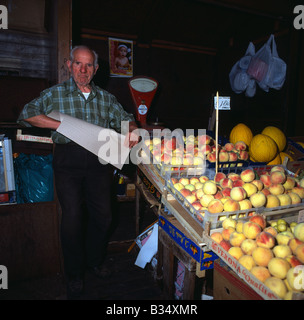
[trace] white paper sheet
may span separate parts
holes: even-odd
[[[140,250],[140,251],[134,264],[144,269],[147,263],[151,262],[153,256],[157,253],[158,249],[158,223],[155,223],[153,229],[153,230],[149,238]]]
[[[118,133],[111,129],[103,128],[98,126],[62,113],[53,110],[48,116],[56,120],[61,121],[61,123],[57,130],[57,132],[65,136],[79,145],[98,156],[102,163],[109,163],[121,170],[124,164],[125,164],[130,152],[130,148],[124,146],[125,136]]]

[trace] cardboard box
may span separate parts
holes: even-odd
[[[236,273],[229,268],[219,259],[215,261],[214,266],[213,294],[214,300],[263,300],[263,298],[259,295],[242,280],[238,277]]]

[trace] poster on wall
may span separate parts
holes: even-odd
[[[110,74],[111,77],[133,77],[133,41],[113,38],[109,38],[109,52]]]

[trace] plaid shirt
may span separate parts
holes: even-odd
[[[133,115],[126,112],[121,105],[113,95],[95,85],[94,83],[90,83],[92,89],[87,101],[75,83],[72,77],[70,79],[60,84],[54,86],[43,91],[39,97],[26,104],[17,121],[26,126],[30,126],[30,124],[23,120],[42,114],[46,115],[54,110],[83,120],[101,127],[114,129],[119,133],[121,130],[121,121],[134,121]],[[71,141],[56,131],[52,133],[52,138],[55,143],[66,143]]]

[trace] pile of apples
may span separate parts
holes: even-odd
[[[214,214],[249,210],[253,208],[273,208],[300,204],[304,198],[304,179],[298,181],[295,177],[288,175],[283,166],[273,166],[270,171],[261,171],[259,175],[251,168],[243,169],[240,174],[232,172],[228,174],[221,172],[216,173],[213,180],[205,176],[193,177],[189,178],[185,177],[177,178],[172,177],[171,180],[174,189],[178,191],[187,201],[191,205],[196,209],[203,218],[205,211]],[[242,213],[238,216],[242,218]]]
[[[212,163],[216,163],[216,141],[208,135],[200,135],[198,136],[190,135],[188,137],[183,136],[179,139],[175,137],[161,139],[161,138],[156,137],[152,139],[146,139],[144,143],[149,149],[157,163],[175,166],[185,166],[202,165],[206,159],[207,160]],[[223,146],[218,144],[218,162],[235,162],[239,160],[245,161],[249,159],[249,155],[247,150],[247,146],[244,142],[240,141],[234,144],[232,143],[227,143]]]
[[[272,224],[268,223],[263,215],[256,214],[250,217],[248,221],[233,219],[229,217],[225,218],[222,223],[223,230],[212,233],[210,237],[239,262],[244,267],[249,271],[282,299],[291,300],[294,292],[304,292],[304,223],[294,223],[289,226],[283,218]],[[288,230],[279,233],[275,227],[283,223]]]

